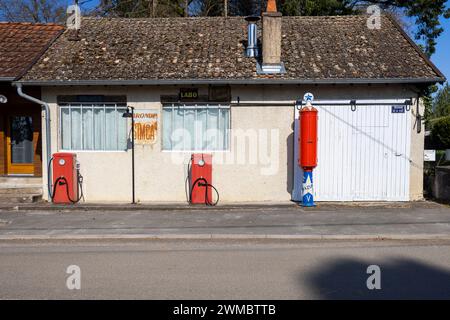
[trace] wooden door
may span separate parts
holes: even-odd
[[[33,117],[30,115],[12,115],[7,118],[6,133],[6,151],[7,173],[10,175],[30,175],[34,174],[34,153],[35,155],[34,130]]]

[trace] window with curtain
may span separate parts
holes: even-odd
[[[163,105],[163,150],[178,151],[221,151],[229,149],[230,110],[229,105],[213,104],[178,104],[172,103]]]
[[[127,118],[121,117],[126,110],[126,104],[110,103],[66,103],[60,105],[61,146],[63,150],[74,150],[111,151],[126,150],[127,146]]]

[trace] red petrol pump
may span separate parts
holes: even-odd
[[[212,184],[212,155],[208,154],[191,154],[191,160],[189,176],[190,180],[189,182],[190,190],[189,202],[192,204],[204,204],[213,206],[217,204],[219,200],[219,194],[216,188]],[[216,201],[213,201],[212,188],[217,195]]]
[[[307,105],[300,110],[299,124],[300,129],[299,140],[299,150],[298,163],[300,167],[302,167],[304,173],[303,178],[303,183],[302,206],[309,207],[315,206],[313,193],[313,170],[317,165],[317,154],[318,132],[318,110],[312,106],[313,96],[312,94],[306,93],[304,99]]]
[[[78,164],[76,158],[76,154],[72,153],[55,153],[52,158],[53,164],[52,168],[53,172],[53,185],[51,197],[53,203],[64,204],[77,203],[81,198],[83,193],[81,188],[82,178],[79,172]],[[79,187],[81,190],[81,195],[79,195]]]

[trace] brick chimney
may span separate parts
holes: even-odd
[[[285,73],[284,65],[281,61],[281,34],[282,14],[276,10],[276,0],[268,0],[266,11],[262,13],[262,65],[258,70],[259,73],[267,73],[272,74],[281,73]]]

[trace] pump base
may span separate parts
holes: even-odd
[[[313,194],[313,175],[312,170],[310,170],[304,169],[303,185],[303,189],[302,206],[305,207],[315,207],[314,199]]]

